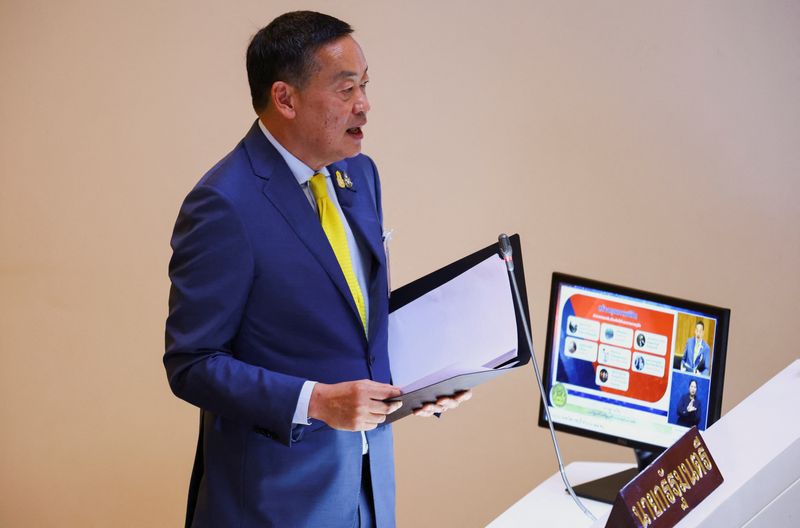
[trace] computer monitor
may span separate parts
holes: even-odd
[[[671,445],[694,424],[702,431],[720,417],[730,310],[714,306],[554,272],[552,280],[544,365],[544,383],[554,429],[643,450],[658,452]],[[548,427],[542,401],[539,416],[539,426]]]

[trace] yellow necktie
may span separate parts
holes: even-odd
[[[327,190],[326,175],[317,172],[310,180],[309,184],[317,205],[318,212],[322,227],[336,256],[354,300],[366,333],[367,322],[365,306],[362,292],[354,272],[350,253],[343,224],[336,207],[329,197]]]

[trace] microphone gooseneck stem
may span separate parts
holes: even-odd
[[[549,428],[557,459],[560,474],[568,492],[583,513],[593,521],[597,520],[575,493],[567,477],[549,409],[548,401],[542,378],[536,358],[530,330],[526,318],[514,271],[512,251],[507,234],[501,234],[498,238],[500,245],[500,252],[505,263],[511,281],[516,303],[520,313],[535,374]]]

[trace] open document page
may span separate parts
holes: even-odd
[[[495,254],[477,265],[389,314],[389,340],[388,345],[393,383],[407,393],[462,374],[478,372],[491,369],[516,357],[518,337],[515,314],[509,280],[504,262]]]

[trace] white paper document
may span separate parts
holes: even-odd
[[[497,255],[491,257],[444,284],[389,314],[389,339],[388,346],[393,384],[400,387],[404,393],[462,374],[488,370],[517,356],[517,327],[509,280],[504,262]]]

